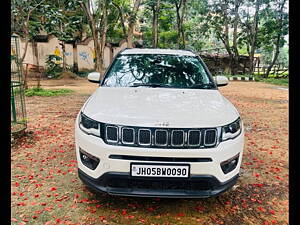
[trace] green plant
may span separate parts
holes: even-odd
[[[46,61],[46,66],[45,73],[49,76],[56,78],[57,78],[62,71],[62,69],[59,62],[61,62],[62,58],[60,56],[54,55],[48,55]]]
[[[31,88],[26,90],[25,92],[25,96],[29,97],[34,96],[48,96],[46,97],[52,96],[56,96],[68,94],[73,92],[73,90],[65,89],[53,89],[51,90],[47,89],[47,90],[42,88],[38,88],[34,87],[36,88]]]

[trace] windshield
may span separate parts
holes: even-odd
[[[215,89],[216,87],[198,58],[194,56],[170,55],[163,55],[137,54],[133,55],[119,55],[114,61],[111,67],[105,77],[102,86],[115,87],[136,87],[140,86],[178,88],[188,88]]]

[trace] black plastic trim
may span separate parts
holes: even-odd
[[[147,161],[153,161],[172,162],[210,162],[214,161],[210,158],[189,158],[183,157],[185,158],[171,157],[163,157],[145,156],[141,156],[123,155],[115,155],[113,154],[109,156],[110,159],[127,160]]]
[[[129,173],[123,172],[110,172],[106,173],[99,177],[100,178],[95,179],[84,173],[82,170],[78,169],[78,175],[82,182],[89,187],[94,190],[99,192],[103,192],[107,193],[111,195],[116,195],[138,197],[152,197],[175,198],[205,198],[209,197],[216,196],[227,190],[233,186],[236,182],[239,176],[239,173],[227,181],[225,182],[221,182],[213,176],[209,175],[191,175],[188,179],[176,178],[154,178],[148,177],[144,178],[136,177],[134,179],[135,181],[144,182],[142,181],[149,182],[161,182],[159,181],[165,182],[166,180],[173,181],[184,181],[182,180],[193,182],[209,181],[213,187],[211,189],[207,190],[192,191],[188,190],[162,190],[136,189],[128,187],[129,188],[117,188],[108,186],[109,180],[113,178],[117,180],[125,179],[126,180],[133,180]]]

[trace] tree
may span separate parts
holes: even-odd
[[[22,65],[23,62],[27,52],[28,45],[30,40],[39,33],[40,29],[41,23],[39,19],[39,15],[36,14],[37,9],[42,6],[42,4],[46,1],[44,0],[33,0],[29,1],[23,0],[12,0],[11,9],[11,32],[17,34],[21,37],[25,39],[25,46],[23,54],[19,60],[18,58],[18,62]],[[21,67],[23,71],[23,67],[21,66]]]
[[[248,0],[244,2],[243,8],[241,11],[241,22],[240,20],[241,25],[242,37],[240,43],[246,45],[247,50],[249,57],[249,74],[253,74],[254,68],[254,55],[256,51],[260,47],[261,43],[261,28],[262,30],[261,22],[264,18],[264,13],[266,9],[267,11],[267,2],[270,0]]]
[[[133,36],[135,25],[136,25],[137,15],[141,1],[142,0],[135,0],[134,3],[133,8],[130,14],[129,19],[128,27],[127,36],[128,47],[131,48],[133,47]]]
[[[266,71],[265,77],[269,77],[268,76],[278,58],[280,52],[280,48],[282,48],[286,42],[284,38],[285,36],[288,32],[288,15],[285,9],[286,0],[276,0],[271,4],[267,11],[268,19],[264,24],[263,37],[264,35],[264,43],[267,48],[269,47],[273,48],[273,52],[274,52],[272,60]]]
[[[83,1],[79,1],[81,7],[84,12],[88,22],[92,35],[94,44],[95,58],[95,70],[103,73],[104,69],[104,64],[103,55],[101,52],[101,50],[99,42],[99,33],[100,29],[99,28],[99,24],[98,24],[100,20],[99,15],[101,14],[100,12],[101,8],[96,5],[98,4],[94,5],[92,0],[87,0]]]
[[[176,12],[176,17],[178,36],[178,48],[181,49],[185,49],[185,32],[183,24],[184,24],[184,19],[186,15],[186,12],[187,0],[170,0],[171,3],[174,4]]]
[[[81,39],[81,35],[83,27],[84,17],[79,5],[76,0],[62,0],[52,1],[48,0],[44,5],[42,10],[43,20],[43,27],[48,34],[52,34],[58,38],[61,42],[60,44],[62,47],[63,71],[66,71],[66,61],[65,46],[66,42],[70,42],[75,43],[76,41]]]
[[[208,5],[208,12],[204,15],[204,19],[206,22],[205,26],[209,28],[206,32],[211,32],[208,30],[211,30],[218,40],[221,40],[230,58],[231,66],[231,73],[236,75],[237,71],[239,59],[239,54],[238,47],[239,39],[241,36],[238,31],[240,23],[239,22],[240,18],[239,17],[239,12],[241,5],[241,0],[220,0],[212,2]]]

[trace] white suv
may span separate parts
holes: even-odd
[[[107,70],[101,82],[99,73],[92,73],[87,77],[90,81],[100,83],[100,87],[91,95],[78,114],[75,125],[75,139],[79,178],[88,186],[96,190],[115,195],[161,197],[207,197],[216,195],[226,190],[234,185],[238,177],[241,163],[244,143],[244,136],[243,125],[239,114],[235,107],[219,92],[217,86],[225,86],[229,80],[225,77],[219,76],[214,80],[204,63],[194,52],[183,50],[157,49],[125,49],[116,56],[111,65]]]

